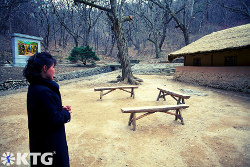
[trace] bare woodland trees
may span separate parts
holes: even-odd
[[[84,16],[83,18],[85,22],[85,24],[83,24],[84,28],[84,39],[83,44],[84,46],[89,45],[90,32],[92,28],[96,25],[98,20],[102,14],[102,12],[100,12],[95,15],[94,16],[95,12],[92,12],[93,8],[91,7],[92,8],[87,8],[86,4],[84,7]]]
[[[246,2],[243,0],[238,0],[240,3],[240,5],[236,6],[231,5],[229,6],[230,5],[225,5],[225,3],[222,3],[222,7],[226,8],[227,9],[228,9],[233,12],[238,13],[247,17],[250,19],[250,13],[249,4],[250,6],[249,2],[250,4],[249,0],[248,2]]]
[[[29,1],[27,0],[10,0],[6,1],[4,0],[0,2],[0,32],[6,33],[5,32],[8,28],[7,28],[8,26],[7,25],[8,23],[11,24],[10,18],[13,11],[17,9],[15,8],[18,8],[21,4],[26,3]],[[11,28],[11,26],[9,25],[10,27],[9,28]],[[10,32],[12,31],[10,30],[9,30]]]
[[[39,36],[43,36],[43,39],[42,44],[44,48],[45,51],[48,51],[50,42],[51,40],[51,30],[53,26],[54,22],[54,18],[53,18],[51,6],[47,3],[43,3],[45,4],[42,4],[43,8],[41,8],[35,12],[33,17],[36,17],[40,19],[36,19],[37,23],[37,26],[38,24],[40,28],[38,30]]]
[[[82,32],[84,21],[85,20],[81,18],[83,11],[81,8],[82,7],[73,6],[73,5],[69,0],[63,1],[58,2],[60,3],[56,3],[52,0],[51,1],[51,3],[53,7],[55,14],[61,26],[63,26],[67,32],[71,35],[74,40],[75,46],[78,47],[79,43],[79,38],[83,38],[82,35],[81,30]]]
[[[160,32],[161,26],[159,25],[161,21],[162,20],[160,11],[156,9],[154,5],[150,3],[147,5],[150,11],[150,15],[148,16],[144,14],[144,12],[140,14],[142,18],[144,18],[145,21],[150,33],[148,35],[148,41],[152,42],[154,45],[156,58],[159,58],[160,56],[159,40],[160,36]]]
[[[125,82],[133,83],[137,83],[131,71],[131,67],[128,58],[138,56],[139,59],[144,59],[143,55],[150,55],[154,54],[151,48],[152,45],[156,53],[154,57],[160,57],[160,54],[165,55],[182,47],[203,36],[212,32],[235,26],[250,23],[249,10],[250,0],[221,0],[219,1],[205,0],[110,0],[0,0],[0,39],[0,55],[7,52],[11,55],[10,44],[5,41],[10,41],[9,33],[19,33],[43,37],[42,45],[44,50],[53,51],[52,47],[64,53],[63,57],[68,57],[70,51],[74,46],[91,44],[95,51],[104,55],[113,57],[118,53],[118,57],[123,67],[122,78]],[[136,49],[137,53],[128,53],[128,47]],[[128,16],[133,14],[133,19]],[[115,45],[117,45],[117,51]]]
[[[112,23],[112,29],[115,35],[119,52],[118,53],[118,57],[121,63],[122,69],[122,76],[121,81],[132,84],[138,84],[138,81],[142,81],[137,79],[137,78],[133,76],[131,66],[128,57],[128,45],[124,31],[123,24],[124,22],[132,20],[132,16],[124,16],[124,10],[125,0],[121,0],[120,4],[115,0],[110,0],[110,7],[101,6],[92,2],[85,0],[75,0],[75,2],[82,3],[99,9],[105,11],[108,17]]]
[[[180,28],[183,33],[185,41],[185,44],[188,45],[190,43],[188,29],[186,22],[186,12],[184,11],[183,15],[183,19],[182,20],[177,16],[175,11],[174,11],[170,5],[170,3],[171,5],[173,0],[164,0],[164,6],[163,3],[161,1],[157,0],[148,0],[152,2],[158,6],[162,9],[167,11],[172,16],[176,23],[178,28]],[[185,6],[184,5],[184,10],[185,10]],[[185,0],[183,1],[187,2]]]

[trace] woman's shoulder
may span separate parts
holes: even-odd
[[[52,92],[52,90],[48,87],[44,85],[36,84],[32,85],[29,86],[29,91],[32,92],[40,94],[49,93],[47,92]]]

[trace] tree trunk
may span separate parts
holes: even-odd
[[[121,80],[125,82],[125,83],[136,84],[136,82],[133,77],[132,72],[131,66],[128,57],[128,46],[127,41],[125,37],[124,30],[121,22],[117,19],[115,19],[113,23],[113,30],[116,38],[118,50],[119,50],[118,55],[118,57],[120,61],[122,68],[122,76]]]
[[[77,36],[73,36],[74,41],[75,43],[75,47],[79,47],[78,46],[79,41],[78,43],[78,37]]]
[[[159,44],[158,39],[158,33],[155,29],[153,33],[154,33],[154,39],[155,43],[154,41],[155,49],[156,58],[158,58],[156,59],[160,58],[161,53],[160,52]]]
[[[113,35],[112,35],[112,45],[111,45],[111,48],[108,55],[110,57],[112,56],[113,50],[115,45],[115,37],[113,37]],[[114,39],[113,39],[114,38]]]
[[[162,47],[164,42],[166,38],[166,33],[167,35],[165,26],[164,24],[163,33],[163,34],[160,41],[159,48],[162,53]]]
[[[186,45],[190,44],[189,38],[189,34],[187,29],[185,28],[184,27],[183,31],[185,42]]]
[[[153,40],[150,36],[152,35],[149,35],[148,40],[153,44],[155,49],[155,53],[156,57],[154,58],[158,58],[156,59],[160,58],[161,54],[161,51],[159,45],[160,47],[158,39],[158,34],[157,30],[153,30]]]
[[[157,41],[155,44],[154,42],[155,47],[155,51],[156,57],[157,59],[161,57],[161,54],[160,49]]]
[[[83,46],[85,46],[89,45],[90,29],[91,30],[90,28],[89,28],[85,30],[83,42]]]
[[[160,50],[161,53],[162,51],[162,47],[167,35],[167,26],[172,19],[172,18],[173,17],[169,18],[169,12],[165,10],[163,24],[163,34],[161,38],[159,46]]]

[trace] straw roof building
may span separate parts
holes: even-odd
[[[169,59],[170,61],[177,57],[184,56],[184,66],[178,66],[175,71],[174,78],[176,80],[195,84],[217,88],[229,90],[239,91],[243,92],[250,93],[250,23],[245,25],[239,26],[216,32],[203,37],[196,41],[186,46],[179,50],[169,54]]]
[[[246,66],[250,65],[250,23],[245,25],[239,26],[212,33],[203,37],[196,41],[176,51],[169,54],[169,59],[170,61],[177,57],[184,56],[185,60],[185,65],[189,65],[214,66],[233,65],[240,66]]]

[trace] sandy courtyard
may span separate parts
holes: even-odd
[[[135,89],[135,99],[131,99],[129,94],[123,91],[117,90],[103,97],[102,101],[99,100],[99,92],[94,92],[94,87],[101,87],[118,85],[122,85],[107,82],[115,79],[120,72],[116,71],[111,73],[66,81],[59,82],[63,101],[63,105],[71,105],[73,112],[71,122],[66,124],[66,132],[69,149],[70,163],[72,167],[84,166],[89,167],[109,166],[114,167],[130,166],[133,167],[170,167],[174,166],[178,167],[193,166],[240,166],[245,167],[250,165],[250,97],[243,94],[202,87],[196,87],[192,85],[173,81],[171,76],[143,75],[137,76],[144,80],[143,85],[140,85],[138,89]],[[0,96],[0,154],[2,155],[4,152],[21,153],[29,152],[26,107],[26,88],[5,96]],[[206,96],[192,95],[186,102],[190,107],[183,111],[185,125],[181,125],[179,121],[174,121],[174,116],[168,114],[160,113],[152,114],[137,121],[137,131],[132,131],[128,124],[129,114],[121,113],[120,108],[126,107],[176,104],[175,100],[168,96],[166,101],[161,100],[156,102],[158,92],[157,87],[164,87],[172,90],[189,89],[195,90],[208,95]]]

